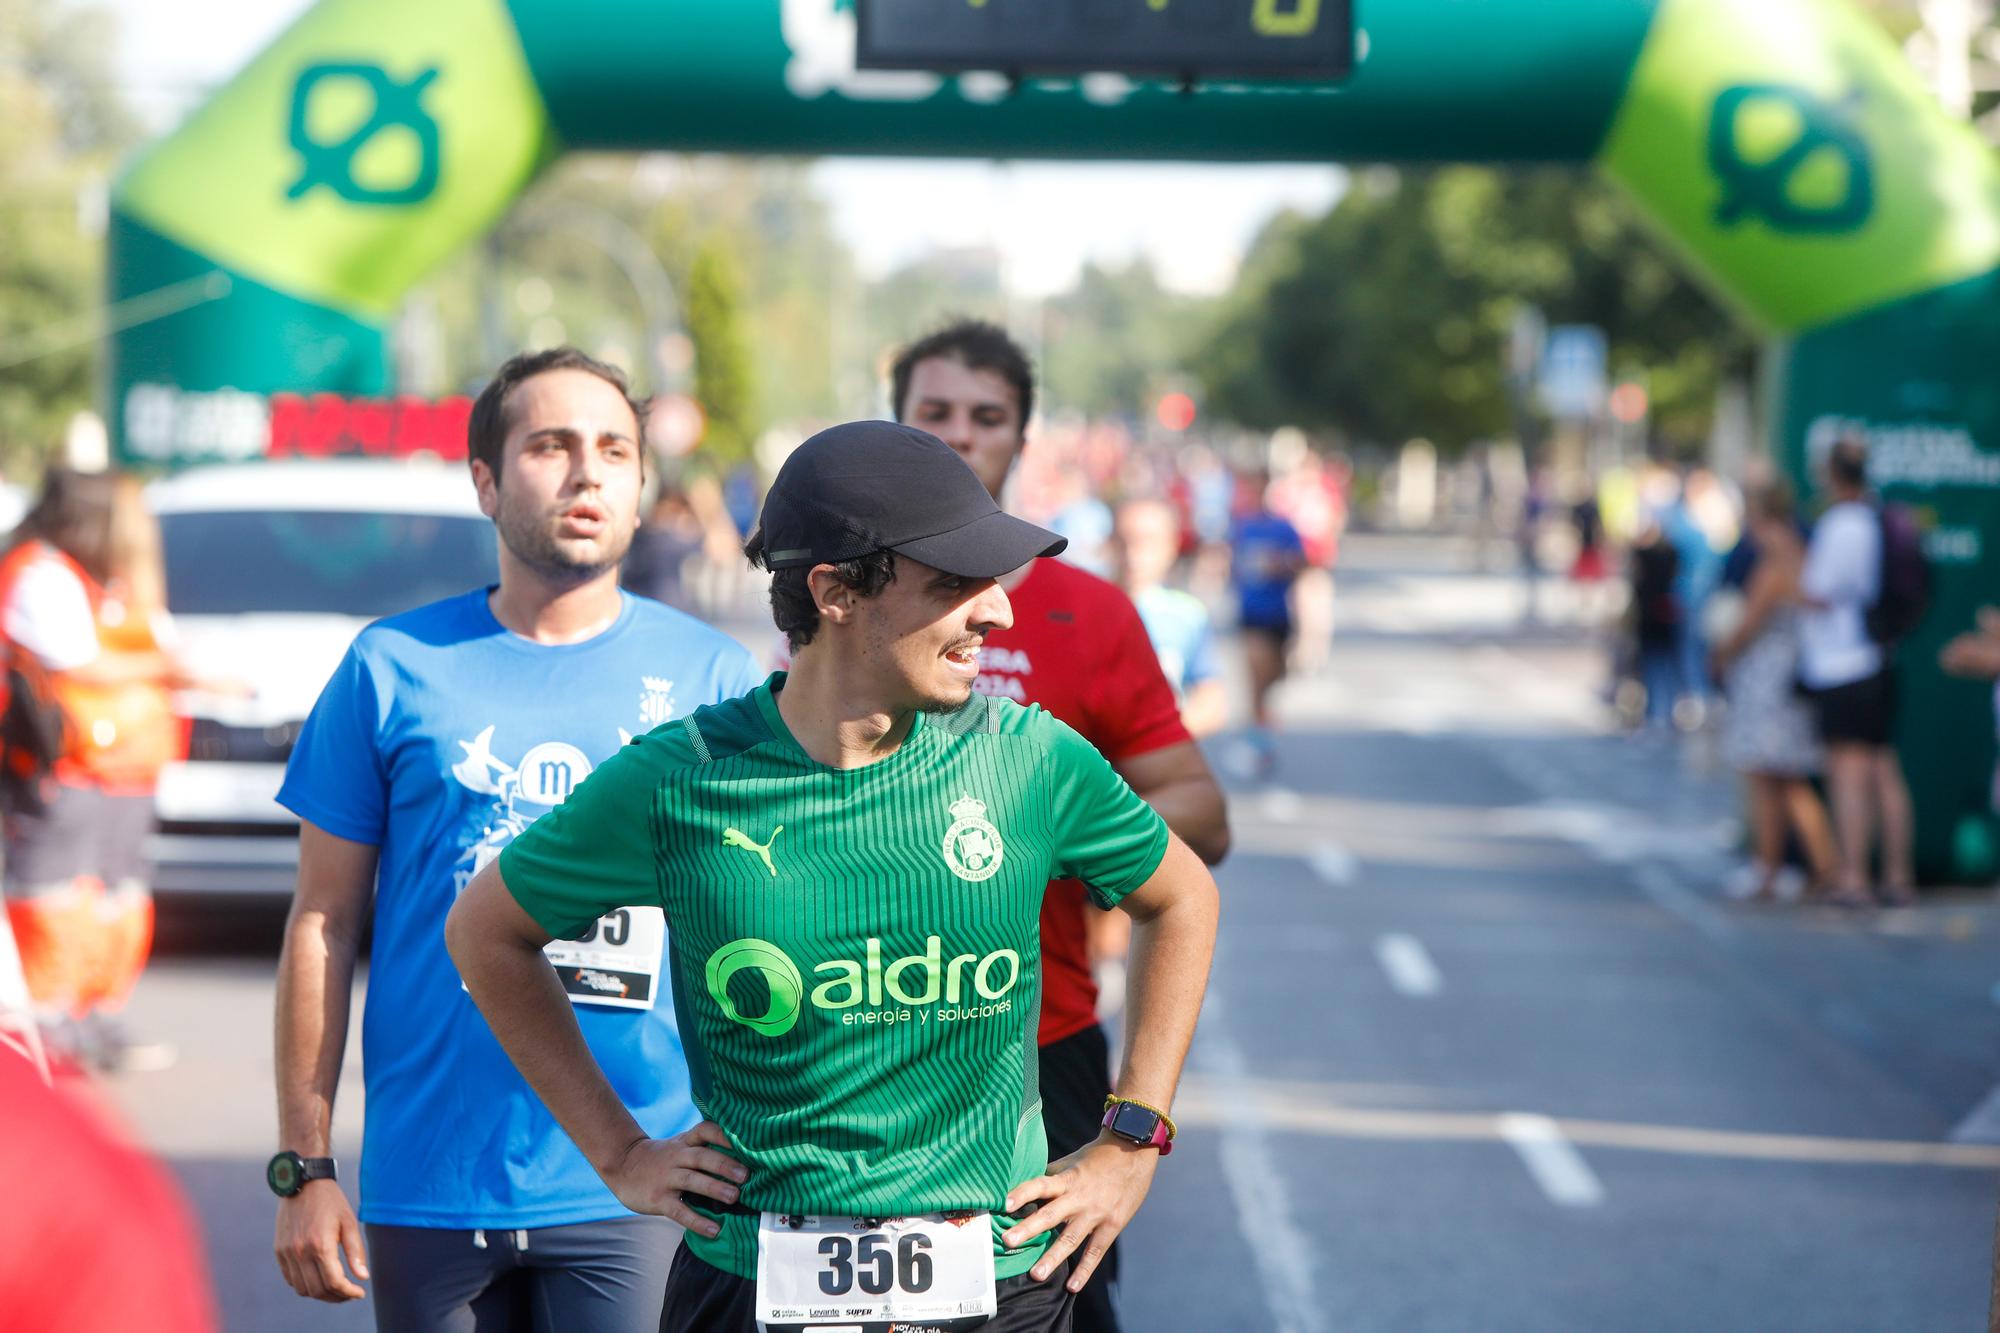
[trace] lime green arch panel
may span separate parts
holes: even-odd
[[[1768,331],[1794,332],[1975,275],[2000,264],[2000,164],[1969,127],[1944,116],[1910,67],[1867,17],[1841,0],[1665,0],[1603,151],[1603,170],[1629,193],[1708,283]]]
[[[548,122],[509,15],[499,0],[333,0],[310,11],[181,129],[146,152],[124,176],[116,193],[119,211],[158,233],[275,288],[365,317],[385,317],[421,275],[497,220],[551,154]]]

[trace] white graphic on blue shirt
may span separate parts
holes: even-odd
[[[533,746],[518,765],[511,765],[491,752],[495,725],[488,725],[470,741],[456,741],[466,757],[449,769],[450,776],[469,792],[494,797],[476,837],[461,853],[453,867],[454,892],[462,892],[471,879],[540,816],[561,803],[592,770],[590,761],[576,746],[549,740]],[[630,735],[619,727],[620,744],[629,743]]]

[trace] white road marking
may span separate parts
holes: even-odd
[[[1715,1159],[2000,1172],[2000,1146],[1986,1144],[1840,1138],[1784,1133],[1737,1131],[1660,1124],[1597,1121],[1563,1117],[1554,1122],[1570,1144],[1614,1150]],[[1224,1128],[1251,1106],[1259,1112],[1267,1129],[1333,1138],[1382,1141],[1501,1142],[1501,1116],[1484,1112],[1453,1112],[1350,1106],[1340,1102],[1335,1091],[1317,1091],[1305,1084],[1265,1081],[1233,1083],[1226,1089],[1210,1080],[1191,1078],[1184,1082],[1174,1108],[1179,1123]]]
[[[1293,1215],[1286,1175],[1279,1171],[1264,1116],[1255,1099],[1245,1095],[1242,1114],[1232,1114],[1220,1128],[1222,1164],[1242,1236],[1256,1266],[1264,1299],[1278,1333],[1320,1333],[1327,1325],[1313,1284],[1317,1258],[1314,1246]],[[1229,1036],[1220,996],[1212,989],[1205,1000],[1198,1055],[1227,1097],[1230,1089],[1245,1087],[1251,1082],[1247,1060]]]
[[[1549,1201],[1563,1207],[1589,1207],[1603,1203],[1604,1188],[1583,1158],[1565,1137],[1556,1122],[1545,1115],[1514,1113],[1499,1116],[1498,1135],[1512,1147]]]
[[[1303,802],[1298,793],[1288,788],[1280,786],[1271,788],[1264,794],[1261,804],[1262,812],[1265,818],[1275,823],[1288,823],[1296,821],[1303,811]]]
[[[1308,859],[1311,868],[1320,879],[1336,887],[1344,887],[1355,882],[1360,874],[1360,861],[1339,844],[1329,842],[1315,845]]]
[[[1390,934],[1377,939],[1375,952],[1392,985],[1402,994],[1418,997],[1429,997],[1438,994],[1443,984],[1441,974],[1420,941],[1408,934]]]
[[[2000,1086],[1996,1086],[1985,1098],[1962,1119],[1949,1136],[1951,1142],[1960,1143],[2000,1144]]]

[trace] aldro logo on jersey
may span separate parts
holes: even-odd
[[[945,833],[942,849],[945,862],[954,875],[971,882],[982,882],[997,873],[1004,858],[1004,844],[998,829],[984,817],[987,805],[967,794],[949,807],[954,820]]]
[[[808,992],[802,970],[782,948],[764,939],[740,938],[713,951],[704,969],[707,989],[725,1017],[768,1037],[780,1037],[793,1030],[806,1004],[831,1015],[838,1012],[843,1026],[907,1023],[949,1023],[1011,1012],[1009,993],[1020,980],[1022,963],[1015,949],[999,949],[982,957],[968,952],[946,959],[941,936],[929,935],[922,953],[884,961],[882,940],[868,938],[863,959],[834,959],[813,966],[814,976],[825,977]]]

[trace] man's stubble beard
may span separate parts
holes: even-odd
[[[587,583],[618,567],[628,552],[636,531],[636,523],[624,526],[622,541],[604,552],[604,558],[581,563],[564,551],[544,520],[514,514],[503,491],[494,522],[499,539],[516,560],[548,582],[575,585]]]

